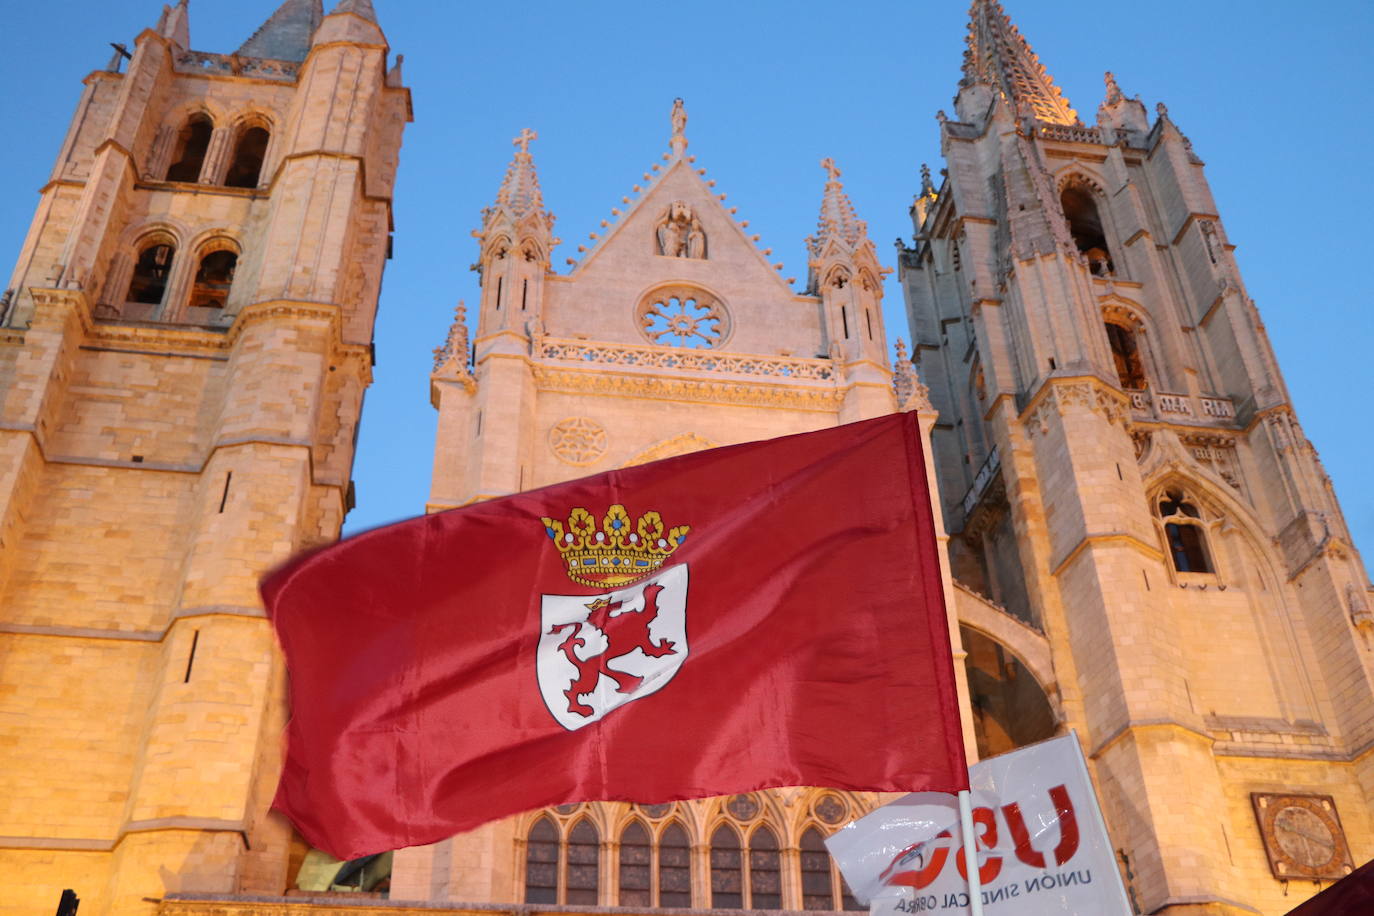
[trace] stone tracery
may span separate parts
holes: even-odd
[[[685,286],[663,288],[655,291],[644,299],[637,310],[637,321],[641,331],[651,343],[662,345],[697,349],[710,349],[722,345],[729,336],[730,324],[729,314],[719,300],[699,289]]]

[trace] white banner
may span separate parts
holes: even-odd
[[[1094,916],[1128,916],[1132,913],[1076,736],[1067,735],[982,761],[970,768],[983,903],[988,916],[1049,916],[1053,914],[1090,914]],[[966,871],[956,797],[937,793],[917,793],[901,798],[844,827],[825,842],[858,900],[869,899],[872,913],[884,916],[919,913],[959,916],[970,912]]]

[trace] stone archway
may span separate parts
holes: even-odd
[[[961,624],[960,637],[967,655],[965,662],[976,741],[980,759],[1000,754],[1056,735],[1058,720],[1045,690],[1021,660],[1000,643],[976,629]]]

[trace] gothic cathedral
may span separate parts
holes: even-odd
[[[995,0],[974,0],[954,117],[941,113],[942,181],[927,173],[913,205],[914,242],[896,253],[913,346],[890,340],[881,313],[885,268],[844,190],[840,167],[826,159],[805,282],[794,288],[689,151],[687,108],[673,103],[664,150],[605,230],[556,273],[554,220],[542,197],[528,129],[476,231],[481,297],[458,314],[429,375],[438,428],[428,512],[688,452],[916,410],[938,494],[945,595],[969,753],[986,757],[1074,729],[1086,755],[1137,911],[1182,916],[1277,916],[1374,855],[1374,628],[1367,580],[1326,476],[1297,423],[1264,328],[1241,280],[1197,154],[1161,104],[1153,117],[1110,78],[1093,127],[1084,124]],[[819,911],[859,910],[821,844],[825,835],[884,801],[878,795],[799,787],[672,804],[589,803],[527,813],[430,846],[341,863],[310,847],[269,806],[280,766],[285,674],[256,590],[258,576],[295,552],[336,539],[351,503],[350,472],[392,222],[392,191],[411,100],[369,0],[288,0],[232,55],[191,50],[186,0],[90,77],[0,307],[0,771],[8,803],[0,814],[1,916],[52,911],[64,887],[79,891],[83,915],[278,916],[353,905],[369,913],[478,913],[473,905]]]

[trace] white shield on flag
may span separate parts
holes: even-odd
[[[595,722],[626,703],[643,698],[663,688],[677,674],[688,654],[686,611],[689,566],[680,563],[632,585],[599,596],[542,595],[540,640],[537,652],[537,679],[543,700],[556,721],[570,731]]]

